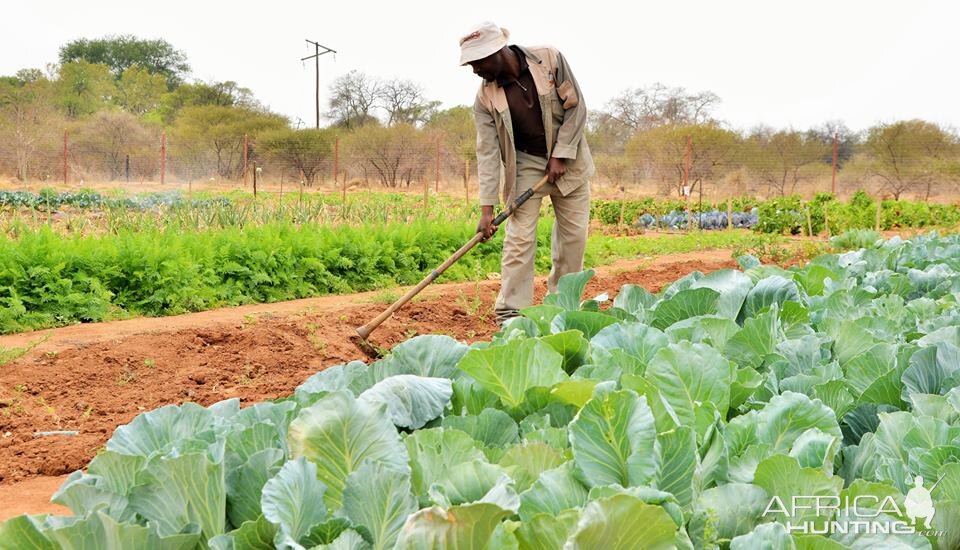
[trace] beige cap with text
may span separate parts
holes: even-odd
[[[460,62],[461,66],[471,62],[479,60],[489,56],[503,48],[507,43],[509,32],[493,23],[488,21],[476,25],[465,35],[460,39],[461,55]]]

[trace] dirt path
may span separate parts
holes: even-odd
[[[166,318],[148,318],[67,327],[33,333],[0,337],[0,348],[21,347],[42,338],[46,339],[24,356],[0,368],[0,520],[22,513],[64,511],[46,502],[67,473],[83,468],[119,425],[127,423],[137,414],[166,404],[193,401],[205,406],[225,398],[240,397],[245,404],[288,395],[310,375],[331,365],[365,357],[347,340],[355,329],[386,308],[382,293],[366,293],[224,309]],[[467,342],[489,338],[497,328],[490,312],[499,286],[497,281],[436,285],[384,323],[370,339],[386,349],[417,334],[442,333]],[[588,296],[608,291],[612,298],[624,283],[639,284],[656,293],[664,285],[694,270],[706,272],[735,266],[727,249],[625,261],[598,269],[598,275],[587,288]],[[545,278],[538,278],[536,285],[537,301],[546,293]],[[34,435],[45,431],[77,431],[77,435]]]

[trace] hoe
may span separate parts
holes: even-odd
[[[475,235],[435,269],[433,270],[416,285],[379,315],[361,327],[356,329],[356,334],[349,338],[365,355],[375,359],[381,357],[382,352],[367,340],[370,334],[388,318],[435,280],[447,269],[483,240],[483,233],[479,231]],[[516,210],[547,183],[549,177],[545,176],[532,187],[521,194],[504,210],[492,221],[493,225],[497,227],[513,214]]]

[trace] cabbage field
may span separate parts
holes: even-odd
[[[582,296],[591,272],[567,275],[543,303],[526,309],[490,341],[466,345],[444,335],[411,338],[371,365],[355,362],[330,367],[307,379],[289,398],[242,407],[237,399],[205,407],[190,402],[145,412],[118,430],[85,470],[73,473],[52,499],[72,509],[74,516],[19,516],[0,526],[0,548],[75,549],[490,549],[956,549],[960,543],[960,237],[931,235],[877,242],[864,249],[819,257],[803,267],[784,269],[741,256],[741,269],[689,274],[655,295],[628,284],[612,298]]]

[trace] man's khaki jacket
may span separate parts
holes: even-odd
[[[566,195],[586,182],[594,172],[594,164],[584,135],[587,113],[579,86],[563,56],[552,46],[521,48],[526,56],[530,71],[538,91],[547,142],[548,156],[567,159],[565,175],[556,182],[561,194]],[[474,106],[474,112],[477,130],[477,154],[481,205],[498,205],[501,190],[504,203],[512,201],[516,195],[516,159],[511,116],[505,92],[497,83],[484,81],[481,85]]]

